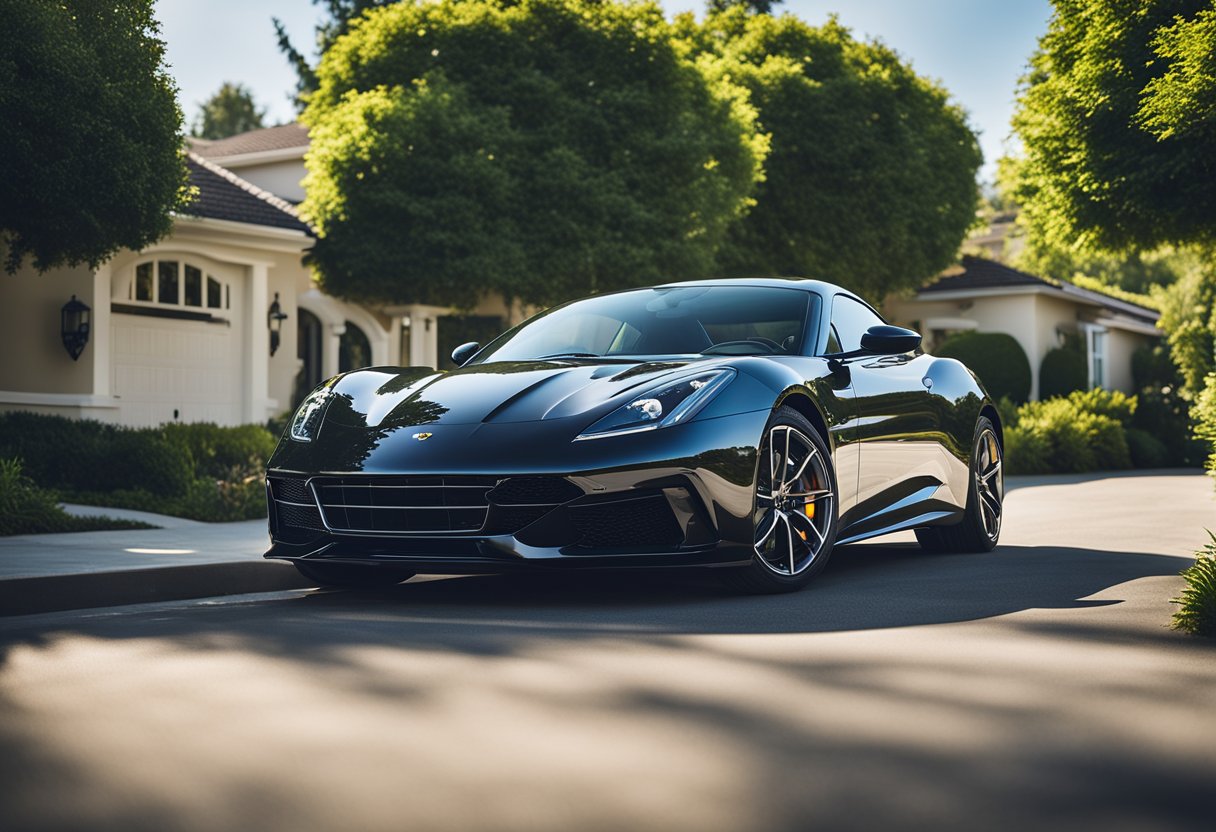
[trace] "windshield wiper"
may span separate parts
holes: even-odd
[[[542,356],[535,360],[540,360],[566,358],[600,358],[605,357],[599,354],[584,352],[567,352],[563,353],[558,353]]]

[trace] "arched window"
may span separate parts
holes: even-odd
[[[345,331],[340,339],[339,358],[339,372],[343,372],[364,367],[371,366],[372,358],[370,341],[367,336],[359,327],[348,320],[345,324]]]
[[[133,279],[128,289],[128,299],[138,304],[144,304],[214,310],[229,310],[231,302],[230,287],[227,283],[204,271],[200,266],[174,259],[144,261],[135,266]]]

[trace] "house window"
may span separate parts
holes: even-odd
[[[1090,330],[1090,355],[1091,387],[1102,388],[1106,387],[1105,365],[1106,361],[1105,348],[1106,332],[1098,330]]]
[[[200,266],[174,259],[170,260],[151,260],[137,264],[128,292],[128,299],[138,303],[159,306],[191,307],[196,309],[223,310],[230,309],[230,290],[227,283],[209,274]]]

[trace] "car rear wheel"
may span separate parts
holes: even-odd
[[[747,593],[773,593],[795,591],[807,585],[826,565],[834,544],[837,522],[837,488],[829,448],[818,432],[803,415],[789,408],[779,408],[770,421],[759,449],[757,483],[754,504],[754,558],[748,566],[722,572],[731,588]]]
[[[308,563],[298,561],[294,564],[302,576],[322,587],[371,588],[395,585],[412,577],[415,573],[388,567],[333,563]]]
[[[995,548],[1000,534],[1003,511],[1003,454],[993,423],[986,417],[980,417],[977,423],[972,450],[967,505],[962,521],[954,525],[925,527],[916,530],[916,538],[923,548],[932,551],[957,552],[987,552]]]

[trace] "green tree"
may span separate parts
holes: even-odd
[[[328,16],[315,28],[315,46],[318,54],[324,54],[332,43],[349,29],[351,20],[361,15],[369,9],[380,7],[398,0],[312,0],[313,5],[323,6]],[[307,97],[317,86],[316,69],[307,56],[296,47],[281,20],[272,18],[279,48],[297,74],[297,87],[294,100],[298,109],[303,109],[307,102]]]
[[[707,0],[706,5],[707,14],[717,14],[739,6],[751,14],[771,14],[775,7],[782,4],[783,0]]]
[[[681,53],[657,4],[586,3],[579,0],[443,0],[425,4],[404,3],[369,12],[326,52],[318,68],[319,85],[302,117],[312,134],[303,211],[320,233],[312,259],[325,290],[347,297],[391,301],[427,301],[470,306],[483,291],[496,290],[531,303],[546,304],[587,293],[705,274],[728,225],[746,208],[767,142],[758,135],[742,89],[711,77]]]
[[[1013,123],[1026,151],[1016,166],[1014,196],[1023,208],[1032,236],[1058,248],[1152,249],[1165,244],[1212,244],[1216,237],[1216,108],[1212,68],[1216,60],[1216,2],[1212,0],[1055,0],[1055,12],[1024,81]]]
[[[28,255],[38,269],[85,263],[95,266],[121,248],[141,249],[166,234],[170,227],[170,213],[185,196],[186,172],[181,153],[181,113],[175,99],[176,89],[163,64],[164,50],[152,12],[152,0],[62,0],[56,3],[0,0],[4,32],[0,40],[0,235],[7,271],[14,272]]]
[[[683,35],[704,55],[716,59],[721,70],[749,90],[762,133],[771,134],[771,150],[753,210],[733,228],[719,258],[720,269],[729,276],[796,275],[834,280],[878,302],[889,292],[918,286],[954,261],[965,234],[974,221],[978,197],[975,176],[982,159],[977,140],[962,111],[939,85],[917,75],[895,52],[879,43],[860,43],[834,19],[818,29],[793,16],[756,15],[734,7],[697,25],[688,14],[676,21]]]
[[[218,91],[200,106],[192,131],[194,136],[205,139],[221,139],[264,126],[265,109],[258,109],[253,98],[252,92],[243,85],[224,82]]]

